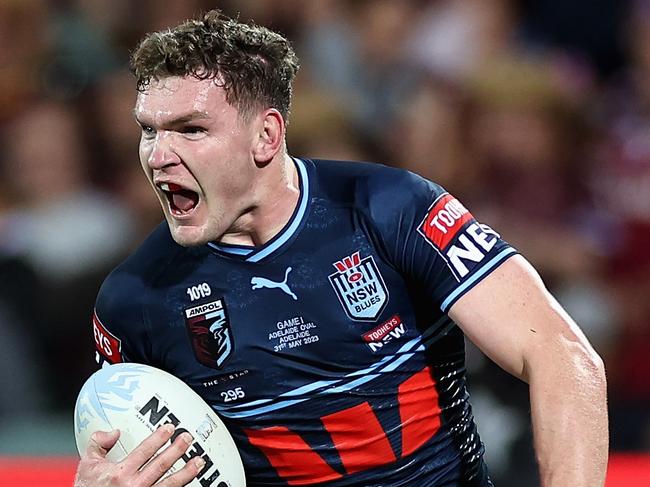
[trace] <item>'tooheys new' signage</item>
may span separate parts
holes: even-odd
[[[445,193],[438,198],[429,209],[425,217],[417,230],[434,248],[445,260],[457,279],[461,279],[467,275],[475,265],[482,261],[485,256],[494,246],[498,239],[499,235],[486,225],[476,222],[470,212],[452,195]]]
[[[97,353],[96,358],[97,363],[100,363],[104,360],[112,364],[123,362],[121,341],[106,329],[97,316],[95,311],[92,318],[93,326],[93,331]]]

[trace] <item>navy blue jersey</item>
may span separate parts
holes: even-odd
[[[249,486],[313,485],[344,486],[489,486],[483,458],[483,447],[476,430],[465,386],[464,335],[446,314],[455,301],[515,252],[490,228],[475,221],[467,209],[439,186],[409,172],[375,164],[296,159],[302,195],[292,217],[280,234],[260,248],[215,244],[185,249],[174,242],[165,223],[156,229],[143,245],[105,280],[97,300],[94,324],[99,360],[143,362],[168,371],[185,381],[222,416],[241,452]]]

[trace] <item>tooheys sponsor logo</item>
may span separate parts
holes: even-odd
[[[471,213],[455,198],[449,194],[445,194],[437,200],[429,210],[424,220],[419,228],[420,232],[435,246],[441,250],[446,248],[464,224],[473,219]]]
[[[180,422],[176,415],[165,406],[161,406],[159,398],[153,395],[150,400],[143,406],[138,411],[142,419],[146,421],[154,428],[167,424],[173,424],[176,428],[174,433],[169,441],[173,442],[177,436],[188,430]],[[180,459],[186,463],[195,457],[199,456],[205,461],[205,465],[196,478],[203,487],[223,487],[229,487],[225,481],[221,481],[216,484],[213,484],[219,480],[220,473],[214,462],[198,442],[194,442]],[[205,431],[201,431],[197,430],[193,437],[201,436],[205,438]],[[218,426],[212,421],[210,427]],[[205,424],[203,423],[199,428]]]
[[[418,231],[437,252],[444,258],[457,280],[463,279],[476,266],[495,245],[500,236],[488,226],[476,222],[470,212],[455,198],[451,195],[446,193],[437,199],[429,209],[418,229]]]
[[[380,325],[362,335],[363,339],[372,351],[374,352],[382,348],[386,344],[391,341],[402,337],[406,333],[405,326],[398,314],[394,316]]]
[[[100,321],[95,311],[92,318],[93,328],[93,332],[97,353],[97,362],[99,363],[100,356],[112,364],[124,362],[121,353],[121,341],[107,330]]]

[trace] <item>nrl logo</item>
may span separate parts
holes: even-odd
[[[348,317],[354,320],[365,321],[373,321],[380,315],[388,301],[388,291],[372,255],[361,259],[359,250],[353,254],[333,264],[337,271],[328,277]]]
[[[185,310],[185,321],[195,355],[199,362],[204,365],[215,369],[220,368],[231,355],[233,350],[233,340],[227,312],[223,300],[219,300],[199,305]]]

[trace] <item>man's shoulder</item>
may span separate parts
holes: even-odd
[[[111,296],[128,296],[132,299],[141,295],[144,290],[152,285],[155,281],[169,266],[172,261],[183,252],[184,248],[175,243],[169,231],[168,225],[164,222],[157,227],[151,233],[134,252],[130,255],[107,276],[100,290],[100,297],[107,298]]]
[[[109,347],[98,343],[97,352],[109,362],[113,363],[117,360],[147,361],[145,347],[147,331],[147,305],[160,277],[173,268],[173,264],[185,249],[174,242],[165,222],[157,227],[133,253],[107,276],[100,289],[96,300],[93,321],[96,336],[102,336],[113,345]]]
[[[365,161],[331,160],[321,159],[310,159],[314,164],[320,180],[335,181],[351,181],[371,183],[385,183],[391,181],[395,183],[406,182],[420,177],[409,171],[377,162]]]
[[[429,205],[433,199],[446,191],[437,184],[407,170],[372,162],[339,161],[312,159],[318,176],[318,193],[326,198],[349,204],[374,216],[381,215],[392,215],[414,206]]]
[[[347,198],[358,204],[371,204],[375,202],[379,204],[399,204],[401,199],[407,199],[420,193],[430,195],[432,191],[442,193],[444,190],[434,183],[414,173],[407,170],[374,162],[312,159],[318,179],[319,193],[343,199]]]

